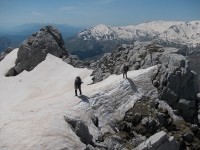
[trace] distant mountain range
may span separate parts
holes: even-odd
[[[200,21],[183,22],[181,21],[153,21],[134,25],[124,26],[118,27],[114,27],[101,24],[96,26],[84,29],[86,27],[77,27],[61,24],[50,24],[57,28],[61,32],[66,44],[66,48],[68,49],[70,53],[77,55],[82,59],[88,58],[92,58],[97,57],[102,55],[106,52],[110,52],[118,46],[116,45],[125,44],[129,44],[133,43],[137,41],[142,42],[148,42],[148,41],[163,45],[163,46],[183,48],[183,54],[186,55],[194,53],[200,51]],[[26,24],[18,26],[8,29],[4,29],[0,28],[0,52],[4,50],[8,47],[19,47],[20,43],[29,36],[33,33],[37,31],[42,27],[49,24],[39,24]]]
[[[200,49],[200,21],[183,22],[179,21],[154,21],[152,22],[148,22],[136,25],[132,25],[119,27],[114,27],[101,24],[94,27],[88,28],[80,32],[73,37],[67,40],[68,46],[72,53],[77,54],[82,58],[87,57],[84,52],[87,51],[90,53],[87,55],[90,56],[89,54],[94,55],[101,54],[105,52],[110,51],[119,44],[126,43],[132,43],[136,41],[144,42],[149,41],[164,45],[166,46],[181,47],[187,46],[188,49],[187,54],[193,53],[196,49]]]
[[[8,47],[19,47],[20,43],[33,33],[38,31],[41,28],[49,24],[45,24],[33,23],[31,24],[25,24],[16,26],[11,28],[0,28],[0,52],[4,50]],[[76,27],[64,24],[50,24],[50,25],[54,26],[61,32],[64,39],[68,38],[81,31],[81,30],[86,27]]]

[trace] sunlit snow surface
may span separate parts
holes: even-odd
[[[78,118],[86,122],[93,137],[95,139],[99,130],[92,124],[89,116],[93,114],[99,117],[100,124],[99,124],[101,132],[106,132],[110,129],[105,127],[122,118],[125,112],[133,106],[136,100],[140,99],[144,95],[149,96],[153,98],[157,96],[157,93],[151,82],[152,75],[157,71],[157,67],[155,66],[142,70],[128,72],[129,79],[123,79],[121,75],[112,75],[105,80],[96,84],[88,85],[92,82],[91,77],[92,70],[75,68],[58,58],[48,54],[46,60],[41,63],[33,70],[29,72],[25,71],[14,77],[4,77],[5,73],[12,67],[13,67],[17,56],[18,49],[15,49],[0,62],[0,144],[0,150],[38,150],[42,149],[54,150],[66,148],[71,149],[85,149],[85,145],[80,140],[71,129],[69,125],[64,120],[64,115],[73,118]],[[74,88],[74,80],[76,76],[80,76],[84,82],[82,86],[83,96],[81,97],[75,97]]]

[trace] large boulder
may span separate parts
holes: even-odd
[[[190,70],[189,65],[185,57],[182,56],[177,54],[163,54],[159,61],[163,64],[159,65],[159,71],[158,73],[153,80],[157,81],[157,85],[156,86],[158,90],[159,98],[159,99],[167,101],[170,106],[175,109],[179,111],[182,116],[188,121],[193,122],[195,121],[196,109],[197,99],[196,101],[197,85],[197,78],[196,73]]]
[[[33,69],[41,62],[45,59],[48,53],[58,57],[62,57],[69,54],[67,52],[65,49],[64,41],[61,34],[58,30],[51,26],[44,26],[46,27],[39,29],[41,30],[31,35],[29,38],[22,42],[22,44],[20,45],[15,64],[15,67],[10,69],[13,70],[13,69],[16,71],[11,71],[16,73],[12,75],[16,75],[20,73],[25,70],[27,71],[31,71]],[[11,75],[13,74],[7,74],[7,76]]]
[[[133,150],[170,150],[168,149],[173,150],[179,150],[179,146],[178,142],[173,138],[175,137],[171,137],[167,135],[168,134],[163,131],[160,132],[152,136],[147,140],[142,143],[137,147]]]
[[[104,142],[108,150],[118,149],[122,149],[123,146],[122,146],[124,142],[124,140],[120,137],[116,135],[114,135],[110,137],[105,140]]]
[[[80,120],[73,119],[66,116],[64,116],[65,121],[69,124],[71,128],[80,139],[83,143],[87,145],[88,144],[92,144],[93,146],[93,140],[92,142],[93,137],[90,133],[88,127],[84,121]]]

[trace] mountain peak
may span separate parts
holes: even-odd
[[[82,32],[78,33],[78,37],[85,37],[82,39],[87,40],[112,40],[121,41],[125,40],[134,41],[163,41],[168,43],[169,42],[173,43],[175,40],[179,45],[183,43],[189,46],[190,47],[195,47],[196,43],[200,43],[200,36],[199,32],[200,28],[200,21],[182,22],[184,21],[167,21],[157,20],[159,21],[155,21],[143,23],[135,25],[133,25],[117,27],[108,26],[103,24],[100,24],[94,27],[92,27]]]
[[[92,33],[96,35],[101,34],[101,35],[104,34],[109,34],[110,28],[112,27],[102,24],[100,24],[92,28]]]
[[[95,28],[107,28],[108,26],[104,24],[99,24],[95,26],[93,27]]]

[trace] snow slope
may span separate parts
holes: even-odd
[[[0,149],[3,150],[29,150],[31,149],[36,150],[41,149],[45,150],[68,149],[85,149],[85,145],[80,140],[71,129],[69,125],[65,122],[63,116],[66,115],[69,117],[77,117],[88,123],[89,130],[95,140],[99,130],[91,123],[90,114],[94,114],[99,117],[101,132],[105,132],[110,129],[105,126],[123,117],[125,112],[134,105],[135,101],[139,99],[144,95],[149,96],[153,98],[157,97],[157,93],[151,82],[152,75],[158,70],[156,66],[142,70],[132,71],[128,72],[129,79],[123,79],[121,75],[113,75],[101,82],[93,85],[88,85],[91,81],[91,76],[92,70],[75,68],[65,63],[58,58],[48,54],[46,60],[41,63],[33,70],[29,72],[25,71],[14,77],[5,77],[4,74],[13,66],[17,56],[18,49],[16,49],[9,53],[4,60],[0,62],[0,142]],[[79,97],[75,97],[73,84],[76,76],[80,75],[84,83],[82,87],[84,96]]]
[[[83,38],[85,40],[135,40],[146,41],[148,40],[170,42],[174,42],[178,44],[185,44],[189,46],[193,47],[197,46],[200,42],[200,21],[183,22],[179,21],[151,21],[153,22],[148,22],[136,25],[132,25],[119,27],[113,27],[101,24],[94,27],[89,28],[77,34],[78,39],[79,38]]]
[[[0,66],[1,74],[0,80],[1,84],[0,89],[0,138],[0,149],[28,149],[59,149],[66,147],[73,149],[82,149],[84,146],[76,135],[69,128],[63,119],[63,115],[68,107],[71,107],[78,104],[81,100],[74,96],[73,90],[73,80],[78,75],[80,75],[86,83],[91,72],[91,70],[83,69],[77,69],[63,62],[57,58],[51,55],[48,55],[47,59],[38,66],[32,72],[24,72],[18,76],[7,78],[1,75],[11,66],[16,58],[17,48],[3,60]]]

